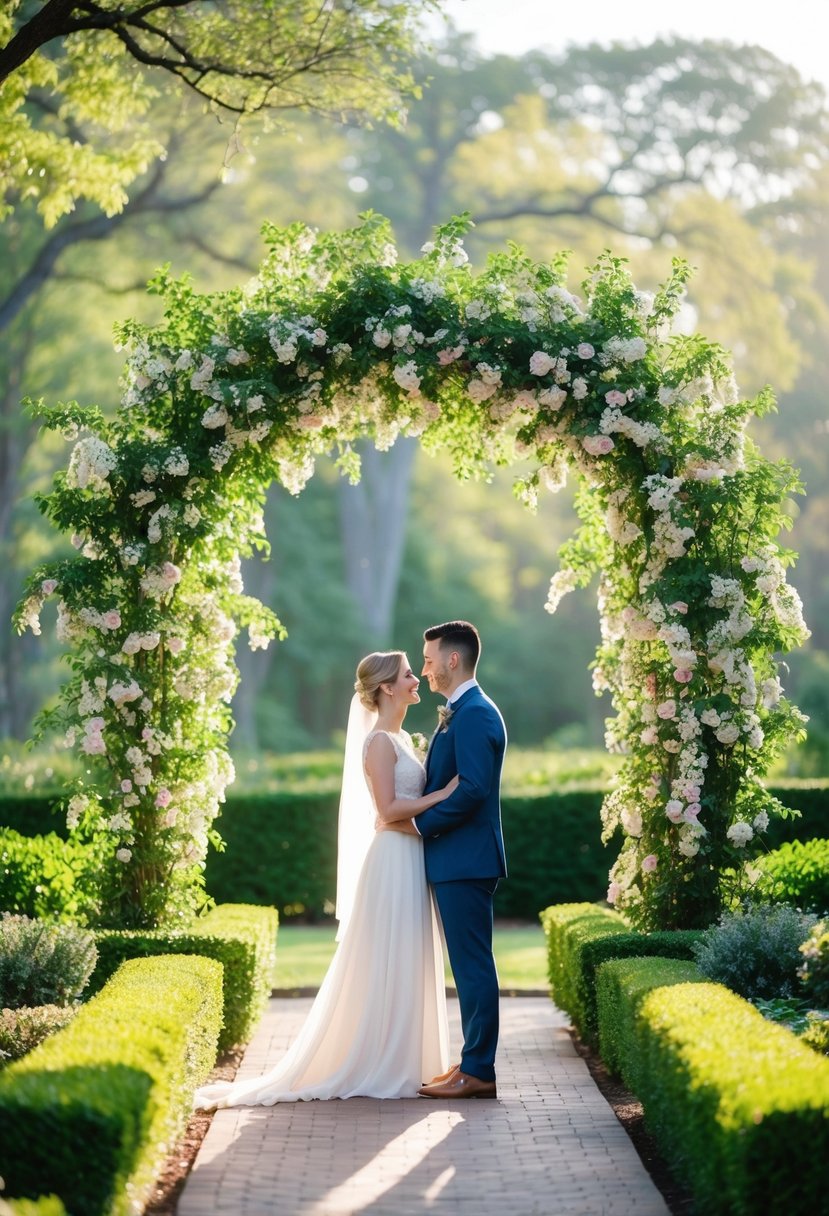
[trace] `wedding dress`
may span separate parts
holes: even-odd
[[[425,876],[422,839],[395,831],[376,831],[365,856],[348,921],[320,989],[295,1042],[271,1071],[246,1081],[210,1083],[197,1091],[194,1104],[199,1108],[263,1105],[303,1100],[353,1097],[396,1098],[414,1097],[423,1081],[446,1070],[448,1063],[448,1031],[443,970],[443,951],[432,898]],[[395,749],[395,797],[419,798],[425,782],[425,768],[415,756],[408,733],[387,734]],[[363,743],[363,760],[370,741],[378,732],[372,730]]]

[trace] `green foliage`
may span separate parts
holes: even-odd
[[[84,989],[96,964],[97,954],[93,933],[71,925],[56,925],[4,912],[0,918],[0,1007],[16,1008],[52,1004],[66,1005],[76,999]]]
[[[106,891],[108,852],[102,840],[83,842],[77,839],[64,840],[54,833],[44,836],[24,836],[9,828],[1,828],[0,833],[0,908],[29,916],[84,925],[95,923]]]
[[[784,845],[756,861],[759,876],[753,886],[752,896],[765,901],[782,902],[820,914],[829,911],[829,837],[807,840],[797,840]]]
[[[90,993],[100,991],[125,959],[144,958],[161,954],[199,955],[221,962],[223,970],[222,1028],[219,1038],[220,1051],[248,1041],[269,997],[274,964],[278,920],[276,911],[270,907],[257,907],[241,904],[228,904],[215,908],[200,920],[177,930],[131,931],[102,930],[96,935],[98,963],[90,982]]]
[[[799,948],[802,957],[798,975],[803,984],[807,999],[824,1009],[829,1010],[829,923],[822,921],[813,926],[809,935]]]
[[[698,981],[701,977],[695,964],[685,959],[635,956],[608,960],[597,967],[595,977],[596,1011],[599,1051],[603,1062],[611,1073],[621,1077],[632,1092],[639,1094],[642,1086],[637,1071],[640,1060],[640,1049],[637,1034],[637,1016],[642,1000],[655,989],[680,983],[684,984]]]
[[[0,1169],[10,1195],[36,1197],[46,1190],[59,1196],[69,1211],[96,1216],[126,1216],[142,1206],[170,1147],[182,1132],[190,1116],[194,1091],[208,1076],[215,1062],[222,1007],[222,968],[207,958],[162,957],[126,962],[104,989],[81,1009],[70,1025],[0,1074]]]
[[[166,150],[156,137],[149,110],[162,85],[165,94],[192,91],[216,110],[224,108],[239,114],[262,110],[294,109],[399,119],[400,91],[412,92],[414,84],[404,62],[415,39],[415,17],[429,2],[364,0],[323,13],[311,0],[273,0],[253,6],[240,0],[206,11],[196,2],[157,8],[149,26],[142,4],[131,2],[87,17],[78,5],[46,20],[18,0],[11,0],[0,15],[0,48],[19,33],[30,44],[22,63],[10,62],[11,48],[4,55],[0,154],[7,212],[15,199],[34,200],[48,226],[73,209],[78,200],[89,199],[110,215],[125,207],[127,186]]]
[[[745,998],[760,998],[789,997],[796,994],[798,966],[803,962],[800,949],[816,920],[814,916],[782,904],[778,905],[760,905],[736,912],[723,914],[718,924],[705,931],[694,949],[694,956],[701,973],[708,978],[723,984]]]
[[[549,976],[552,995],[557,1005],[570,1015],[581,1037],[588,1043],[596,1044],[598,1033],[596,998],[596,971],[607,959],[656,955],[689,960],[700,934],[693,931],[675,931],[646,934],[632,931],[621,915],[598,905],[576,903],[549,907],[541,913],[541,920],[547,937]]]
[[[0,1062],[5,1063],[25,1055],[50,1035],[68,1025],[77,1012],[77,1006],[44,1004],[32,1007],[0,1008]]]
[[[612,966],[620,969],[620,988],[626,987],[625,970],[633,993],[628,1007],[635,1022],[633,1034],[627,1033],[637,1057],[632,1067],[647,1126],[672,1168],[693,1193],[696,1209],[715,1216],[752,1216],[759,1211],[774,1216],[812,1216],[824,1206],[829,1180],[829,1122],[826,1118],[829,1064],[785,1028],[770,1024],[746,1001],[718,985],[706,983],[657,984],[655,990],[637,999],[638,973],[657,966],[656,962],[632,960]]]
[[[57,1196],[44,1196],[36,1200],[24,1199],[17,1199],[6,1202],[0,1199],[0,1216],[67,1216],[65,1208]]]
[[[803,1042],[823,1055],[829,1056],[829,1014],[812,1012],[808,1016],[808,1025],[801,1037]]]
[[[122,880],[107,912],[113,924],[144,927],[185,914],[204,902],[202,863],[232,769],[225,747],[236,680],[233,639],[243,625],[254,651],[285,631],[274,613],[241,591],[240,558],[267,547],[261,510],[265,486],[274,479],[297,495],[309,479],[317,456],[335,449],[349,478],[359,474],[354,444],[366,436],[385,449],[401,434],[418,435],[426,451],[448,448],[458,477],[481,476],[521,454],[535,466],[520,492],[532,507],[541,483],[557,488],[571,465],[592,488],[578,497],[583,526],[566,548],[546,605],[552,613],[563,594],[601,570],[602,637],[594,684],[611,690],[617,715],[607,734],[610,745],[628,753],[602,812],[606,836],[620,826],[625,838],[607,895],[645,928],[707,925],[722,905],[721,876],[777,810],[759,778],[802,724],[802,716],[782,698],[773,654],[796,646],[808,633],[784,569],[793,556],[778,543],[786,497],[800,488],[791,468],[762,459],[745,439],[747,420],[767,402],[740,401],[721,348],[702,339],[664,346],[666,309],[678,307],[678,266],[655,315],[621,259],[604,253],[587,280],[585,306],[564,288],[564,260],[535,265],[514,245],[472,277],[460,239],[470,224],[464,214],[439,227],[418,261],[398,266],[387,220],[366,212],[358,229],[318,235],[301,225],[267,231],[270,253],[250,294],[199,295],[163,270],[151,286],[165,300],[165,320],[153,329],[131,320],[120,327],[119,338],[130,350],[122,409],[111,425],[92,415],[42,508],[62,530],[73,530],[81,556],[38,568],[30,578],[15,623],[37,630],[44,600],[59,593],[58,631],[73,644],[73,678],[42,724],[65,727],[67,741],[96,764],[95,780],[69,800],[68,816],[85,831],[110,830]],[[76,428],[85,421],[73,404],[51,411],[50,426]]]

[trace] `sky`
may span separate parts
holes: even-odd
[[[474,32],[482,51],[518,54],[537,47],[557,52],[574,43],[621,41],[647,43],[662,35],[673,34],[692,39],[711,39],[760,45],[797,68],[805,79],[818,81],[829,91],[829,56],[825,32],[829,10],[826,0],[745,0],[601,0],[579,0],[563,5],[560,0],[442,0],[441,10],[450,15],[460,29]],[[433,20],[429,25],[436,30],[440,25]]]

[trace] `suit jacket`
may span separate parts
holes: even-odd
[[[433,737],[428,754],[425,793],[444,787],[457,772],[460,778],[459,786],[448,798],[417,816],[416,825],[424,839],[424,854],[427,879],[432,883],[463,879],[504,877],[507,872],[501,819],[500,796],[501,775],[507,739],[505,726],[497,706],[475,685],[456,702],[446,730],[439,729]]]

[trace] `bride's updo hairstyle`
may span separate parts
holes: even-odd
[[[368,710],[373,712],[379,710],[380,690],[383,683],[393,683],[397,680],[404,655],[402,651],[395,650],[386,652],[373,652],[362,659],[358,665],[356,673],[355,690],[363,706]]]

